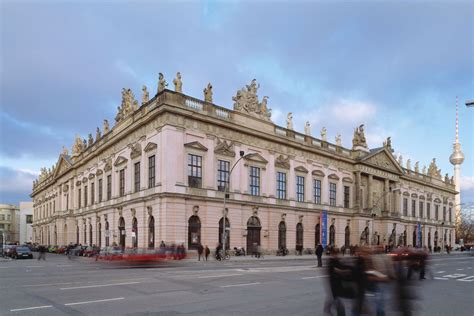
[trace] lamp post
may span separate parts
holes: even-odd
[[[226,201],[228,193],[228,187],[227,183],[229,182],[230,184],[230,180],[232,172],[238,163],[241,159],[246,158],[252,155],[253,153],[244,154],[246,153],[244,151],[240,151],[239,154],[240,154],[240,158],[236,161],[230,170],[227,181],[224,182],[224,196],[223,203],[224,207],[223,212],[223,226],[222,231],[223,229],[222,236],[222,258],[225,258],[226,240],[227,233],[226,228]],[[230,228],[229,226],[229,230],[230,232]]]

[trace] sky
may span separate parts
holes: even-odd
[[[474,1],[170,1],[0,1],[0,202],[14,204],[29,200],[33,180],[37,178],[41,167],[50,167],[57,161],[63,145],[71,149],[76,133],[85,138],[107,119],[113,123],[123,88],[131,88],[139,101],[143,84],[147,85],[152,95],[156,94],[158,73],[162,72],[170,85],[177,71],[181,72],[185,94],[203,99],[203,89],[209,81],[213,84],[214,103],[232,109],[232,96],[255,77],[260,84],[259,97],[269,96],[268,105],[272,110],[272,121],[284,127],[287,113],[292,111],[295,130],[303,132],[305,120],[310,121],[315,136],[326,126],[329,142],[341,133],[343,145],[350,148],[354,127],[364,123],[369,148],[380,147],[384,139],[390,135],[395,153],[427,167],[435,156],[443,174],[453,174],[453,167],[449,162],[455,135],[455,102],[459,97],[460,139],[466,159],[461,167],[461,198],[463,203],[474,202],[474,108],[468,108],[463,104],[474,97]]]

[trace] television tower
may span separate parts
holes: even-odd
[[[459,131],[458,108],[458,99],[456,96],[456,112],[455,135],[455,141],[453,145],[453,152],[450,157],[450,161],[454,166],[454,179],[455,189],[458,193],[455,196],[455,216],[456,232],[460,224],[461,218],[461,210],[460,187],[460,167],[464,160],[464,155],[461,150],[461,145],[459,141]]]

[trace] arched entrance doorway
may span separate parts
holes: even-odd
[[[346,226],[345,231],[345,239],[344,246],[345,248],[349,248],[350,246],[350,230],[349,226]]]
[[[132,246],[133,248],[137,248],[138,246],[138,228],[137,219],[135,216],[132,221]]]
[[[296,226],[296,250],[300,252],[300,254],[302,254],[303,246],[304,242],[303,237],[304,232],[302,223],[298,223]]]
[[[101,247],[101,224],[99,221],[97,228],[97,244],[100,249]]]
[[[79,226],[76,226],[76,244],[79,244],[79,234],[80,236],[79,230]]]
[[[416,239],[417,234],[416,233],[416,226],[412,234],[412,246],[415,247],[417,246]]]
[[[58,227],[54,226],[54,234],[53,238],[54,242],[54,245],[57,245],[57,228]]]
[[[317,248],[317,246],[321,243],[320,238],[321,237],[320,234],[320,224],[316,224],[315,229],[315,248]]]
[[[330,226],[329,235],[329,245],[334,247],[335,245],[335,226],[333,225]]]
[[[89,245],[92,246],[93,244],[93,231],[92,224],[89,224]]]
[[[225,221],[226,223],[225,228],[226,226],[226,235],[225,246],[226,250],[230,249],[230,236],[229,231],[230,227],[230,223],[227,217],[226,217]],[[222,244],[223,239],[222,235],[223,231],[223,219],[222,217],[219,221],[219,226],[218,235],[219,237],[218,242]]]
[[[83,226],[83,243],[84,241],[83,245],[86,246],[87,244],[87,227],[85,223]]]
[[[123,217],[120,217],[119,220],[118,228],[119,232],[119,246],[123,248],[121,249],[124,249],[126,244],[126,236],[125,225],[125,221]]]
[[[406,229],[403,233],[403,244],[406,248],[407,244],[407,234]]]
[[[286,249],[286,225],[284,221],[282,221],[279,223],[278,230],[278,249]]]
[[[155,224],[154,217],[152,216],[150,216],[148,222],[148,248],[153,249],[155,246]]]
[[[201,224],[200,219],[198,216],[194,215],[189,218],[188,223],[188,248],[191,249],[197,249],[201,242],[200,236],[201,234]]]
[[[429,231],[428,234],[428,245],[427,245],[430,250],[431,246],[431,231]]]
[[[261,226],[260,221],[257,216],[254,216],[250,217],[247,223],[247,253],[252,253],[256,251],[255,246],[260,245],[260,238]]]
[[[110,246],[110,236],[109,223],[107,220],[105,223],[105,245],[106,247]]]
[[[360,246],[364,246],[368,245],[369,237],[369,230],[367,226],[362,233],[360,239]]]
[[[434,238],[434,247],[437,248],[438,246],[438,231],[435,231]]]

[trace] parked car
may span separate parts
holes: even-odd
[[[61,246],[57,248],[56,253],[60,254],[64,254],[66,249],[66,248],[65,246]]]
[[[99,250],[98,248],[90,246],[89,246],[84,250],[83,255],[83,256],[88,257],[92,257],[98,254]]]
[[[48,252],[51,253],[56,253],[58,246],[56,245],[52,245],[54,246],[50,246],[48,249]]]
[[[88,246],[78,246],[73,249],[73,252],[76,257],[77,256],[83,256],[84,254],[84,252],[87,247]]]
[[[4,245],[3,249],[4,255],[4,256],[8,257],[12,257],[12,256],[15,250],[16,246],[17,245]]]
[[[123,255],[123,252],[121,247],[105,247],[100,250],[99,255],[95,258],[102,260],[121,260]]]
[[[28,247],[21,246],[15,248],[12,253],[12,258],[17,259],[25,258],[28,259],[33,259],[33,255],[31,251]]]

